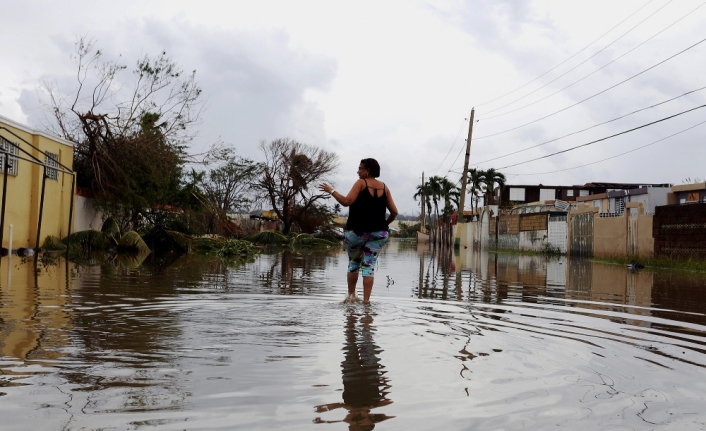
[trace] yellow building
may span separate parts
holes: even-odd
[[[53,235],[61,238],[67,235],[69,226],[70,206],[73,195],[72,175],[66,172],[73,171],[73,145],[66,140],[41,132],[0,116],[0,198],[4,179],[4,159],[9,154],[10,167],[7,177],[7,191],[2,243],[2,248],[8,248],[9,236],[9,226],[13,224],[12,249],[25,248],[35,248],[37,238],[43,182],[45,185],[40,236],[40,246],[46,235]],[[46,164],[47,168],[47,179],[43,180]]]

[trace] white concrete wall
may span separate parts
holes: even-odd
[[[92,204],[93,199],[88,198],[76,195],[74,205],[73,228],[73,232],[88,230],[100,230],[104,220],[104,214],[95,209]]]
[[[519,246],[520,250],[527,250],[540,251],[547,245],[548,239],[547,230],[534,230],[532,231],[524,231],[520,232],[519,237]]]

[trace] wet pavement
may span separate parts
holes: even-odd
[[[0,264],[0,430],[156,429],[173,430],[252,429],[470,429],[499,430],[563,428],[574,429],[705,429],[706,383],[706,276],[682,271],[656,272],[584,261],[463,251],[459,254],[435,253],[407,241],[391,240],[379,261],[371,306],[344,304],[346,255],[338,250],[302,255],[287,253],[264,254],[249,262],[223,261],[219,258],[190,256],[170,262],[147,260],[141,265],[118,262],[77,265],[58,258],[48,265],[13,258],[9,284],[6,257]]]

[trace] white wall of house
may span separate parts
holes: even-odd
[[[667,194],[671,192],[671,188],[663,187],[652,187],[648,189],[649,202],[648,205],[644,205],[645,211],[653,214],[657,206],[662,206],[667,205]]]

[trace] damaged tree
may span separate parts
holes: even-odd
[[[261,174],[256,184],[263,196],[270,204],[283,224],[283,232],[288,234],[294,224],[298,225],[304,230],[311,230],[313,225],[311,218],[319,215],[318,206],[322,199],[327,199],[329,195],[318,191],[316,187],[320,182],[326,181],[327,175],[334,171],[338,164],[338,158],[336,154],[286,138],[272,141],[268,143],[262,141],[260,146],[265,156],[265,160]]]
[[[154,210],[171,206],[180,207],[194,205],[189,184],[184,184],[183,166],[188,156],[184,150],[195,134],[194,126],[199,124],[202,104],[200,100],[201,90],[195,80],[195,72],[185,75],[175,62],[163,52],[155,57],[144,56],[136,64],[131,85],[120,79],[127,67],[118,61],[104,61],[102,52],[94,47],[94,41],[82,39],[77,42],[75,56],[77,87],[73,93],[65,94],[54,84],[45,82],[43,87],[48,97],[46,104],[51,113],[52,120],[48,127],[52,132],[74,143],[74,168],[77,173],[77,186],[90,191],[96,198],[95,205],[119,219],[124,229],[136,229],[143,220],[154,222]]]

